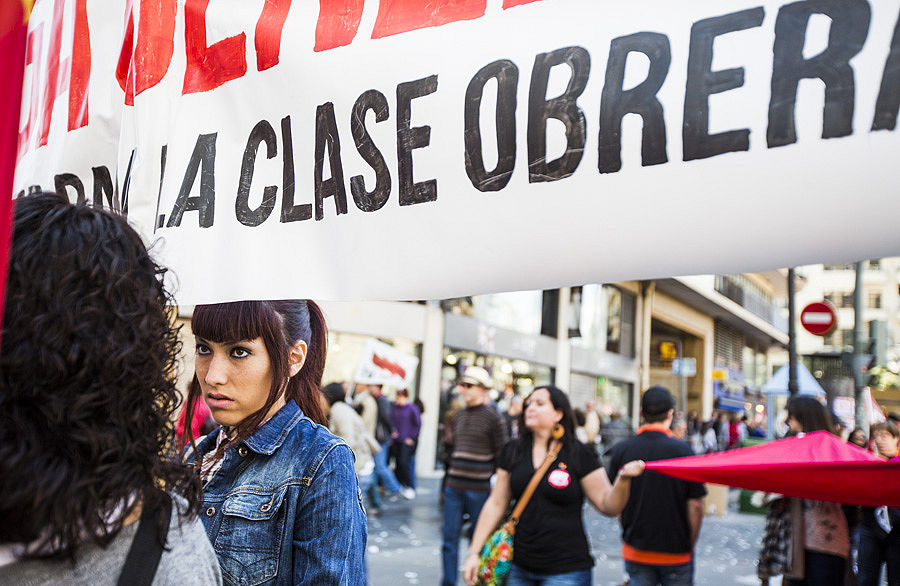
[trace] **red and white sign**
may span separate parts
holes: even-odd
[[[408,388],[412,384],[419,361],[418,357],[406,354],[394,347],[374,339],[369,339],[366,344],[354,378],[354,382],[366,384],[375,384],[390,385],[399,389]]]
[[[820,336],[824,336],[832,332],[837,327],[837,318],[836,311],[833,305],[827,301],[810,303],[803,309],[800,315],[800,321],[802,326],[811,334]]]

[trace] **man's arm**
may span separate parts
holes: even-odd
[[[691,535],[692,550],[695,548],[698,538],[703,519],[703,509],[702,498],[692,498],[687,500],[687,513]]]
[[[499,458],[502,451],[507,442],[507,432],[505,423],[502,417],[496,415],[495,423],[493,427],[493,439],[492,437],[495,458]]]

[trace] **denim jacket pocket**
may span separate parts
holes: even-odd
[[[281,545],[285,529],[286,507],[281,506],[289,486],[285,485],[276,489],[252,488],[242,488],[227,497],[222,506],[222,522],[214,543],[226,583],[244,586],[254,586],[266,583],[277,576]]]

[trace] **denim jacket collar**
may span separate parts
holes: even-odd
[[[249,448],[260,454],[271,455],[283,444],[288,434],[297,424],[303,416],[302,411],[292,399],[248,438],[244,442]]]

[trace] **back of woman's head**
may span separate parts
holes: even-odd
[[[343,385],[339,382],[334,382],[327,385],[321,389],[321,393],[325,398],[329,405],[334,405],[335,403],[345,401],[346,397],[346,392]]]
[[[228,445],[238,444],[254,432],[283,392],[287,401],[293,400],[310,420],[326,426],[327,421],[319,401],[319,391],[325,363],[327,340],[327,330],[322,312],[314,302],[307,300],[280,300],[276,301],[245,301],[195,306],[191,327],[195,335],[206,340],[221,343],[261,338],[268,354],[272,370],[272,384],[265,405],[237,425],[237,435]],[[291,378],[289,356],[291,347],[301,340],[307,345],[306,357],[300,372]],[[189,404],[200,395],[200,386],[196,374],[188,390]]]
[[[803,432],[808,433],[816,431],[825,430],[834,433],[834,427],[827,409],[815,398],[808,396],[802,396],[798,395],[791,398],[788,402],[787,406],[788,418],[792,417],[798,421],[801,427]]]
[[[142,498],[143,506],[153,508],[163,498],[156,486],[184,495],[192,512],[199,506],[199,488],[190,469],[174,462],[171,452],[174,436],[173,416],[179,404],[174,382],[176,358],[180,349],[169,295],[162,284],[163,269],[154,263],[137,233],[121,217],[98,209],[72,205],[54,193],[23,197],[16,202],[0,354],[0,527],[0,542],[32,543],[31,551],[46,555],[73,555],[82,542],[108,543],[122,527],[122,517],[110,518],[118,506]]]

